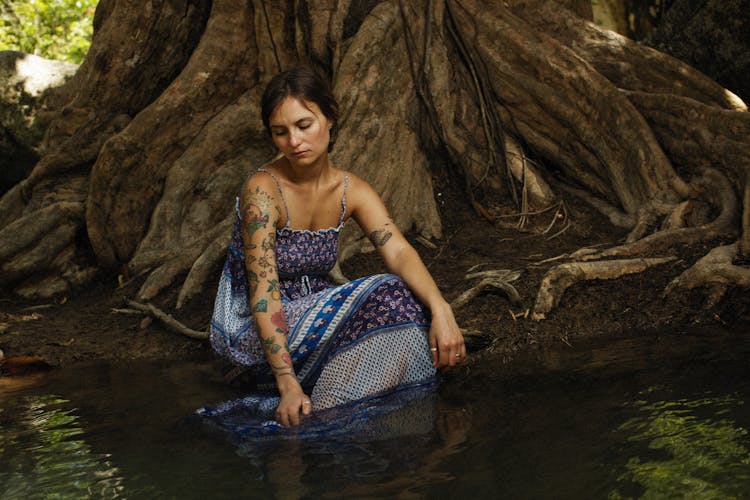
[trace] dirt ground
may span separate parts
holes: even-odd
[[[523,303],[514,306],[503,293],[485,293],[456,311],[459,324],[478,335],[469,337],[470,366],[483,363],[523,363],[548,349],[579,348],[585,340],[628,335],[650,335],[660,330],[676,330],[697,324],[739,327],[750,322],[750,299],[744,290],[735,290],[716,308],[704,310],[704,294],[699,290],[662,298],[664,287],[676,276],[706,252],[710,247],[683,249],[678,260],[638,274],[610,281],[593,281],[576,284],[567,290],[560,304],[544,321],[535,322],[522,314],[532,307],[542,276],[553,264],[537,265],[539,261],[588,245],[617,243],[625,234],[612,232],[610,225],[585,206],[567,204],[568,228],[556,237],[549,237],[564,227],[561,219],[550,233],[521,232],[491,224],[472,209],[459,194],[451,194],[446,190],[438,196],[444,224],[444,236],[434,249],[425,246],[409,235],[449,302],[477,281],[464,279],[469,268],[521,270],[521,276],[515,283]],[[123,300],[134,296],[140,284],[136,279],[121,287],[114,272],[101,271],[97,281],[90,286],[50,302],[27,302],[5,295],[0,296],[0,349],[5,357],[33,356],[54,367],[64,367],[81,361],[198,358],[210,359],[212,355],[207,341],[194,340],[167,330],[162,324],[139,315],[118,313],[113,310],[124,307]],[[174,316],[196,330],[206,330],[210,318],[215,284],[208,291]],[[352,278],[385,270],[377,256],[370,254],[353,257],[343,265],[344,274]],[[167,312],[172,312],[177,293],[175,289],[154,303]],[[541,229],[548,225],[552,216],[550,212],[538,217],[535,222]]]

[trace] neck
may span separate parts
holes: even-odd
[[[284,157],[284,162],[287,168],[287,175],[290,181],[301,184],[315,182],[328,175],[332,169],[327,154],[320,157],[312,164],[302,166],[296,165]]]

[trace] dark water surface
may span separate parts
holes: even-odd
[[[206,429],[192,414],[196,408],[242,395],[218,382],[212,363],[184,362],[165,364],[96,365],[55,371],[38,380],[18,380],[0,387],[0,498],[338,498],[342,497],[461,498],[750,498],[750,332],[702,331],[594,341],[544,353],[534,362],[493,372],[486,363],[466,377],[449,379],[436,393],[372,423],[366,433],[329,439],[232,442]]]

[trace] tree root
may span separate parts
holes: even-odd
[[[221,262],[225,257],[231,234],[227,231],[225,236],[215,239],[203,252],[200,256],[193,264],[188,275],[183,284],[178,295],[176,307],[177,310],[181,309],[186,302],[203,291],[206,283],[213,277],[217,269],[221,268]]]
[[[692,289],[702,286],[708,287],[709,291],[707,305],[710,307],[716,304],[723,297],[730,287],[735,286],[750,288],[750,269],[736,265],[733,262],[738,255],[739,244],[736,242],[730,245],[719,246],[715,248],[670,283],[663,292],[665,296],[674,292],[678,288]]]
[[[145,304],[130,300],[126,300],[126,304],[130,307],[147,313],[164,324],[168,329],[176,333],[179,333],[194,339],[205,340],[209,338],[209,333],[207,332],[194,330],[186,326],[171,316],[151,304],[147,303]]]
[[[484,291],[490,289],[497,289],[506,293],[509,299],[514,305],[519,305],[522,301],[518,291],[510,284],[520,276],[520,271],[500,270],[493,270],[469,274],[465,277],[468,279],[479,278],[483,278],[478,284],[468,289],[451,302],[451,307],[455,310],[464,306]]]
[[[646,258],[584,262],[576,262],[561,264],[548,271],[541,283],[531,318],[537,321],[544,319],[551,310],[558,305],[566,289],[579,281],[598,279],[614,279],[629,274],[640,273],[651,267],[676,260],[676,257]]]
[[[743,259],[747,259],[750,258],[750,170],[747,170],[743,192],[743,203],[742,226],[742,231],[738,249],[739,256]]]
[[[624,257],[647,254],[668,249],[676,244],[692,244],[723,237],[735,237],[737,231],[735,222],[739,209],[736,197],[732,186],[724,175],[714,169],[704,169],[702,176],[692,183],[697,193],[702,194],[708,203],[719,209],[719,214],[712,222],[692,227],[683,227],[661,230],[641,238],[632,240],[631,235],[642,234],[643,228],[639,223],[629,236],[625,244],[603,250],[583,248],[567,256],[573,260],[588,261],[614,257]],[[685,225],[685,220],[675,222],[678,218],[682,219],[688,206],[681,204],[674,206],[665,219],[673,225]],[[651,207],[656,212],[664,213],[664,207]],[[645,215],[641,215],[642,220],[654,220]],[[643,212],[648,215],[648,209]]]

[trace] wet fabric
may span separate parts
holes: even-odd
[[[346,210],[347,176],[343,188],[339,226],[315,231],[292,229],[288,220],[283,228],[277,230],[276,253],[282,304],[288,327],[288,343],[297,378],[313,402],[313,412],[350,405],[352,413],[373,412],[389,396],[403,390],[433,383],[435,376],[427,341],[427,321],[422,307],[400,277],[388,274],[369,276],[336,286],[326,277],[338,258],[338,239]],[[220,356],[233,365],[248,367],[254,375],[260,389],[267,391],[199,410],[199,414],[232,432],[260,436],[277,433],[280,426],[273,421],[273,413],[278,403],[274,380],[263,354],[248,303],[248,285],[244,262],[241,221],[238,200],[232,238],[218,289],[210,331],[211,345]],[[316,434],[322,432],[325,422],[315,421]],[[286,206],[280,183],[274,178]],[[342,426],[331,422],[332,429]]]

